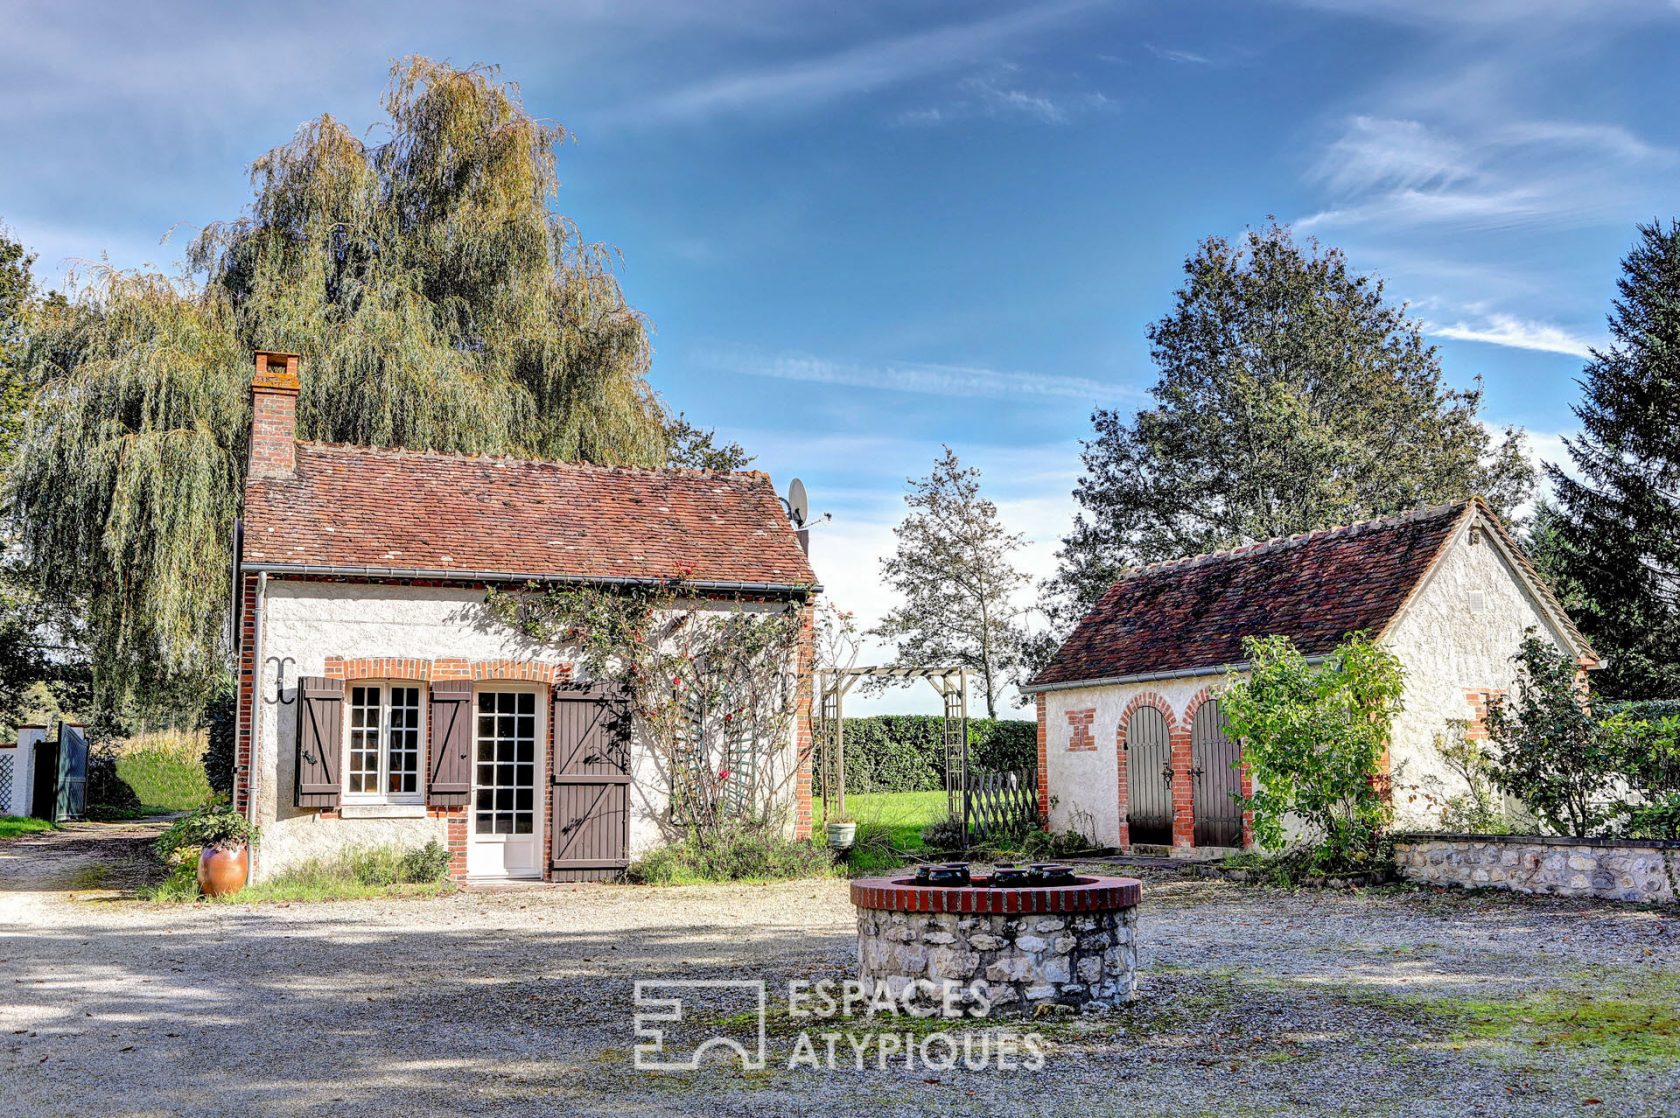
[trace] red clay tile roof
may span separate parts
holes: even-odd
[[[599,467],[508,458],[387,450],[298,442],[295,478],[250,481],[245,490],[243,560],[250,565],[300,564],[410,571],[453,571],[561,578],[687,579],[703,582],[809,586],[817,582],[767,474]]]
[[[1467,511],[1480,502],[1463,501],[1395,516],[1254,544],[1239,549],[1152,565],[1123,576],[1087,614],[1031,686],[1218,667],[1243,661],[1242,639],[1247,636],[1285,635],[1307,656],[1330,652],[1349,632],[1366,631],[1374,637],[1396,615]]]

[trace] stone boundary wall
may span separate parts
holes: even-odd
[[[1433,885],[1504,889],[1519,892],[1656,904],[1680,904],[1680,842],[1564,838],[1547,836],[1511,836],[1425,834],[1401,836],[1395,840],[1395,861],[1399,873],[1404,879]]]

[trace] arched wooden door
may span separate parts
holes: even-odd
[[[1130,716],[1126,733],[1129,839],[1132,844],[1170,845],[1172,836],[1172,778],[1168,724],[1162,713],[1154,707],[1141,707]]]
[[[1225,734],[1225,723],[1217,700],[1210,699],[1197,708],[1193,719],[1191,776],[1194,790],[1194,826],[1193,841],[1196,846],[1237,847],[1242,843],[1242,812],[1236,797],[1240,792],[1237,743]]]

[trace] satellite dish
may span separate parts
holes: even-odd
[[[809,519],[809,505],[807,493],[803,482],[797,478],[793,478],[789,485],[787,501],[790,518],[796,526],[803,527]]]

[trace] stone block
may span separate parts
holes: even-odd
[[[1032,969],[1032,962],[1029,957],[1017,950],[1010,950],[997,958],[986,967],[985,976],[989,982],[1018,982],[1027,979]]]
[[[1017,937],[1015,941],[1018,948],[1025,952],[1036,953],[1044,951],[1048,945],[1046,940],[1036,935],[1022,935]]]
[[[959,947],[938,947],[927,953],[927,977],[937,980],[944,979],[967,980],[973,976],[979,968],[981,959],[979,953]]]
[[[1064,930],[1067,926],[1067,922],[1064,918],[1052,917],[1046,917],[1038,920],[1034,926],[1034,930],[1039,933],[1048,933]]]
[[[1043,961],[1038,970],[1039,976],[1045,981],[1059,984],[1072,980],[1070,959],[1065,955],[1051,957]]]
[[[952,932],[940,930],[926,932],[922,938],[922,943],[938,946],[951,944],[955,942],[957,937]]]
[[[1003,947],[1006,941],[998,936],[984,932],[972,934],[968,938],[968,945],[978,951],[992,951]]]
[[[1090,955],[1079,959],[1076,968],[1076,973],[1081,981],[1088,984],[1094,984],[1101,980],[1103,973],[1103,960],[1100,956]]]

